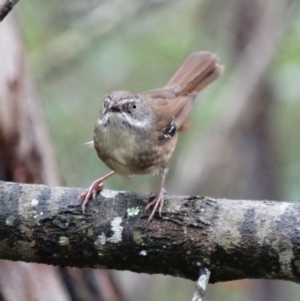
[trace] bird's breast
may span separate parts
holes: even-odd
[[[97,122],[95,126],[94,139],[94,145],[100,159],[111,169],[124,176],[129,176],[137,174],[146,174],[155,172],[162,166],[167,164],[174,150],[176,144],[177,136],[166,144],[162,145],[153,140],[153,133],[148,131],[143,131],[140,129],[133,128],[120,124],[117,125],[110,121],[105,127],[102,123]]]

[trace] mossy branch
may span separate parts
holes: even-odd
[[[156,215],[151,223],[147,222],[149,212],[144,213],[144,207],[154,196],[126,192],[104,191],[98,196],[97,202],[90,201],[84,216],[77,198],[84,189],[0,182],[0,259],[6,259],[45,263],[54,265],[116,269],[147,273],[162,273],[194,280],[198,278],[199,268],[208,268],[211,272],[210,282],[226,281],[247,278],[282,279],[300,283],[300,204],[283,202],[217,199],[195,196],[183,197],[167,195],[162,218]]]

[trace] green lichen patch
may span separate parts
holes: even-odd
[[[128,216],[131,217],[138,215],[140,211],[139,207],[131,207],[133,208],[128,208],[127,211]]]
[[[33,211],[34,216],[33,214],[34,223],[39,226],[41,225],[40,222],[41,219],[43,215],[43,213],[42,211],[39,215],[36,211]]]
[[[279,253],[279,260],[281,265],[289,265],[291,262],[293,258],[294,257],[293,252],[292,250],[286,250]]]
[[[203,200],[201,199],[197,199],[199,200],[196,200],[195,205],[195,207],[198,211],[201,207],[202,205],[203,207]]]
[[[141,232],[137,231],[136,230],[133,234],[133,239],[135,243],[139,245],[143,245],[144,243],[144,236]]]
[[[12,226],[14,223],[15,217],[12,215],[11,215],[7,217],[5,223],[7,226]]]
[[[69,238],[65,236],[61,236],[59,239],[59,244],[62,246],[68,245],[69,243]]]
[[[75,215],[72,217],[76,220],[81,220],[85,218],[83,215]]]
[[[298,259],[293,262],[295,263],[293,263],[297,270],[297,273],[300,274],[300,260]]]
[[[88,238],[89,237],[93,236],[94,233],[92,228],[88,228],[87,233]]]

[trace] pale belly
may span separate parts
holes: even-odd
[[[116,130],[109,128],[97,128],[94,137],[94,145],[100,159],[111,169],[124,176],[129,176],[137,174],[147,174],[156,172],[160,168],[167,165],[167,163],[171,156],[174,150],[176,142],[176,139],[170,143],[162,145],[161,144],[154,146],[153,145],[151,138],[144,135],[138,135],[127,130],[120,129]],[[162,147],[164,147],[164,153],[162,156]]]

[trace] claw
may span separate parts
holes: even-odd
[[[92,183],[87,191],[81,194],[80,195],[78,199],[81,200],[83,199],[83,202],[81,206],[83,214],[84,214],[86,207],[91,197],[96,201],[97,195],[104,187],[104,186],[103,182],[107,179],[115,174],[115,172],[113,171],[103,177],[98,179]]]
[[[155,199],[150,203],[146,206],[145,211],[146,211],[152,207],[153,207],[153,209],[149,217],[148,222],[151,222],[152,218],[153,220],[154,215],[158,208],[159,216],[161,217],[162,210],[164,202],[164,197],[165,189],[163,188],[158,191],[158,192]]]
[[[164,186],[166,176],[168,171],[168,167],[166,166],[162,166],[161,169],[162,178],[161,185],[159,191],[158,191],[155,199],[150,203],[146,206],[145,211],[146,211],[153,206],[153,208],[152,212],[149,217],[148,222],[151,222],[152,218],[153,220],[154,215],[158,208],[159,216],[161,217],[162,210],[164,202],[164,195],[165,191]]]

